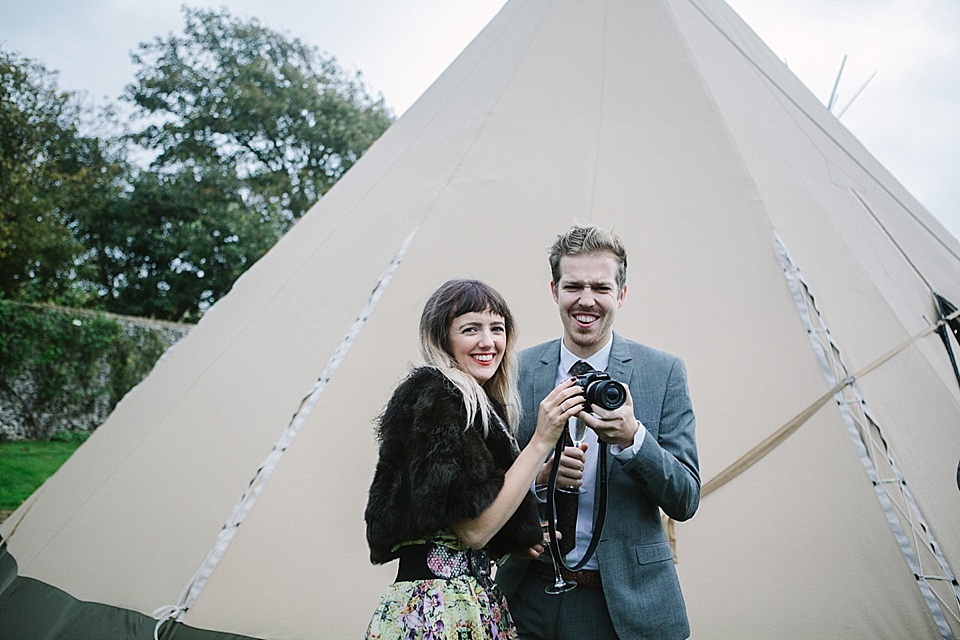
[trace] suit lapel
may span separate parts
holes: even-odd
[[[556,378],[559,365],[560,353],[560,346],[559,339],[546,344],[544,349],[540,354],[540,362],[542,366],[537,367],[535,382],[535,397],[540,399],[544,398],[553,390],[556,385]]]
[[[618,334],[614,333],[610,356],[607,371],[613,378],[629,386],[634,366],[632,354],[627,344]]]
[[[634,366],[632,354],[626,342],[614,331],[610,356],[608,364],[607,371],[613,379],[625,384],[629,387],[631,382]],[[608,450],[606,463],[608,479],[612,471],[614,461],[612,453]],[[598,508],[598,504],[594,504],[594,512]]]
[[[539,402],[550,393],[555,386],[555,381],[559,360],[559,339],[544,344],[535,351],[530,353],[527,362],[530,368],[530,372],[524,374],[530,382],[526,382],[521,378],[521,392],[524,409],[519,430],[522,436],[522,443],[527,443],[535,431],[538,414]]]

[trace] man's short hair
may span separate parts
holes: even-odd
[[[574,225],[562,234],[558,235],[557,239],[549,249],[549,260],[554,285],[560,281],[560,262],[562,257],[582,255],[603,252],[609,252],[614,256],[618,264],[618,287],[622,290],[626,283],[627,261],[626,250],[617,236],[611,232],[599,227]]]

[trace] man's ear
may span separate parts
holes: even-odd
[[[620,294],[618,298],[618,307],[619,309],[622,305],[624,300],[627,292],[627,286],[628,285],[624,284],[620,292]]]
[[[555,302],[559,302],[557,293],[556,288],[556,283],[552,281],[551,280],[550,287],[552,296]]]

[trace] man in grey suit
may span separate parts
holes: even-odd
[[[700,487],[694,416],[683,362],[679,358],[626,339],[613,332],[614,319],[626,295],[626,252],[616,235],[596,227],[574,226],[560,236],[550,250],[551,288],[563,325],[563,337],[528,349],[520,355],[520,392],[523,412],[517,436],[522,447],[533,434],[540,402],[579,360],[623,383],[629,389],[625,403],[614,411],[595,406],[592,414],[581,412],[580,417],[590,428],[581,447],[566,446],[562,454],[557,486],[583,486],[585,492],[578,495],[575,548],[564,556],[569,567],[582,558],[593,533],[599,440],[609,444],[607,460],[608,495],[605,525],[594,557],[573,576],[579,587],[557,596],[543,591],[555,581],[549,559],[510,558],[499,568],[496,577],[504,591],[521,638],[552,640],[602,638],[677,640],[689,637],[689,626],[671,549],[662,526],[660,510],[679,522],[691,518],[699,505]],[[537,483],[546,484],[552,460],[545,462]]]

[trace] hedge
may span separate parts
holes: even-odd
[[[47,439],[59,432],[92,431],[104,420],[120,399],[149,372],[165,350],[189,332],[191,326],[50,306],[21,304],[0,300],[0,439]]]

